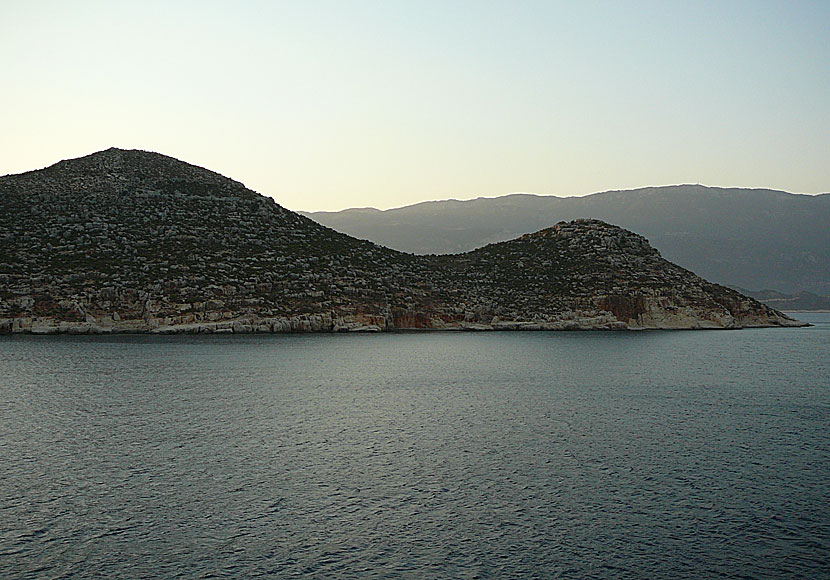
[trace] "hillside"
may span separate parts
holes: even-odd
[[[428,202],[391,210],[358,209],[303,214],[325,225],[348,234],[403,251],[420,254],[465,252],[489,243],[507,240],[548,226],[558,221],[591,218],[613,223],[645,236],[667,258],[715,282],[756,290],[768,288],[789,293],[804,291],[830,296],[830,194],[813,196],[759,189],[729,189],[692,185],[682,185],[600,193],[583,197],[560,197],[517,194],[487,199]]]
[[[221,175],[156,153],[111,149],[40,170],[0,178],[0,332],[263,332],[416,329],[420,328],[722,328],[799,324],[756,301],[727,288],[712,284],[666,261],[640,236],[596,220],[561,223],[530,235],[458,255],[414,256],[341,234],[297,214]]]

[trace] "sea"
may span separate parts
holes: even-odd
[[[811,328],[726,331],[532,332],[191,336],[12,336],[0,337],[0,579],[410,578],[733,579],[830,578],[830,313],[798,314]]]

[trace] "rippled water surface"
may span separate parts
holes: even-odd
[[[828,578],[830,548],[830,316],[813,314],[814,328],[712,332],[415,334],[169,337],[7,337],[0,339],[0,578],[245,578],[249,577],[420,578]]]

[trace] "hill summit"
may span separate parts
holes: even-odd
[[[396,251],[333,231],[217,173],[155,153],[110,149],[81,158],[63,161],[44,169],[0,178],[0,332],[68,333],[105,332],[247,332],[364,331],[406,329],[554,329],[737,328],[745,326],[794,326],[802,324],[731,289],[711,283],[667,261],[639,235],[597,220],[576,220],[462,254],[417,256]]]

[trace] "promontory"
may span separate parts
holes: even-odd
[[[411,329],[521,330],[602,329],[682,329],[804,325],[739,292],[709,282],[666,260],[640,235],[594,219],[562,222],[532,234],[460,254],[419,256],[396,251],[328,229],[217,173],[160,154],[134,150],[110,149],[84,157],[63,161],[42,170],[0,177],[0,333],[172,333],[385,331]]]

